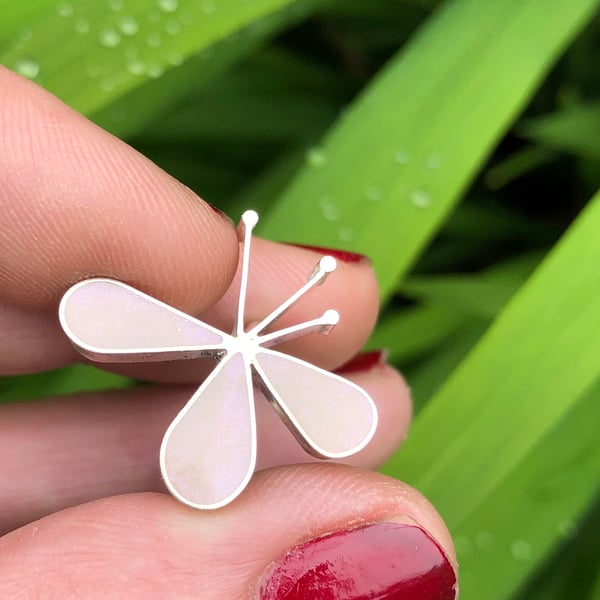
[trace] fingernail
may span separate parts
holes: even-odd
[[[352,529],[340,531],[309,541],[290,550],[267,569],[260,591],[260,600],[364,600],[368,598],[383,600],[454,600],[457,594],[456,587],[457,581],[454,569],[437,542],[418,526],[403,523],[383,522]]]
[[[354,253],[343,250],[326,248],[317,246],[306,245],[302,244],[288,243],[287,245],[293,246],[316,252],[323,255],[329,255],[342,261],[348,263],[357,263],[365,261],[370,262],[370,259],[366,256],[362,254]]]
[[[374,350],[360,353],[355,356],[336,370],[336,373],[341,374],[345,374],[368,371],[376,366],[384,364],[386,360],[388,353],[386,350]]]

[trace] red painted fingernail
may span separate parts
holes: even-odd
[[[412,525],[393,523],[379,523],[337,532],[310,541],[294,548],[269,567],[260,590],[260,600],[365,600],[369,599],[388,600],[454,600],[456,596],[456,574],[451,564],[438,544],[420,528]]]
[[[322,255],[329,255],[342,261],[348,263],[357,263],[365,261],[370,262],[370,259],[366,256],[362,254],[354,253],[343,250],[326,248],[317,246],[289,243],[288,245],[297,247],[316,252]]]
[[[344,374],[367,371],[378,365],[385,363],[387,356],[387,351],[383,350],[374,350],[360,353],[355,356],[336,370],[336,373],[340,374]]]

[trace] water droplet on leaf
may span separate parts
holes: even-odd
[[[342,241],[346,242],[350,242],[355,239],[354,230],[349,226],[342,226],[338,231],[338,236]]]
[[[140,60],[134,59],[127,62],[127,69],[132,75],[139,76],[145,73],[146,65]]]
[[[306,155],[306,159],[309,164],[314,167],[321,167],[325,165],[327,161],[326,155],[322,149],[316,147],[309,150]]]
[[[115,29],[111,28],[106,28],[101,31],[99,37],[99,41],[100,45],[106,48],[113,48],[118,46],[121,40],[121,36]]]
[[[558,530],[561,535],[566,538],[572,537],[575,533],[577,529],[577,526],[575,521],[571,519],[565,519],[558,524]]]
[[[216,8],[214,2],[211,0],[204,0],[201,5],[202,11],[206,14],[211,14],[215,12]]]
[[[150,64],[152,65],[148,65],[146,72],[149,77],[155,79],[161,77],[164,72],[164,70],[160,65],[156,64]]]
[[[14,70],[22,76],[29,79],[33,79],[37,77],[40,71],[40,67],[39,64],[32,60],[27,58],[21,58],[16,62],[14,66]]]
[[[160,10],[167,13],[175,12],[177,9],[179,4],[179,0],[157,0],[157,4]]]
[[[514,558],[521,561],[531,560],[532,556],[532,550],[531,546],[527,541],[523,540],[516,540],[510,545],[510,550]]]
[[[332,222],[339,220],[340,212],[338,208],[333,201],[330,195],[326,195],[322,197],[319,203],[323,217],[327,220]]]
[[[405,150],[401,150],[403,149],[397,151],[394,157],[395,162],[398,164],[405,165],[409,163],[410,161],[410,157],[409,153]]]
[[[173,51],[167,55],[167,59],[170,65],[174,66],[178,66],[182,64],[183,62],[183,56],[179,52]]]
[[[112,92],[115,88],[115,82],[112,80],[103,80],[100,84],[101,89],[106,92]]]
[[[134,35],[138,32],[139,28],[139,23],[134,17],[130,16],[124,16],[120,18],[118,25],[119,29],[123,35],[130,36]]]
[[[437,154],[431,154],[427,159],[426,163],[428,168],[432,169],[436,169],[440,167],[441,166],[443,161],[442,160],[441,156]]]
[[[423,209],[430,207],[432,203],[432,199],[430,195],[426,190],[420,189],[416,189],[411,192],[410,196],[410,200],[413,205],[418,208]]]
[[[370,201],[375,202],[380,200],[382,196],[381,191],[379,187],[375,185],[371,185],[364,190],[364,194],[366,198]]]
[[[73,15],[74,9],[72,5],[66,2],[63,2],[57,5],[57,14],[62,17],[69,17]]]

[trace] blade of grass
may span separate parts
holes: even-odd
[[[475,345],[486,330],[486,324],[480,320],[466,324],[450,336],[437,348],[422,361],[415,366],[410,366],[403,371],[410,385],[414,414],[417,415],[441,387],[453,371]]]
[[[557,152],[541,146],[535,145],[531,145],[523,148],[512,154],[488,170],[485,175],[485,182],[488,187],[493,190],[497,190],[505,186],[519,178],[539,168],[557,160],[559,156]]]
[[[590,600],[600,600],[600,573],[599,571],[596,583],[590,595]]]
[[[272,143],[297,142],[321,132],[337,115],[337,107],[332,101],[314,94],[301,94],[297,92],[281,92],[267,96],[247,90],[243,94],[233,95],[222,93],[217,83],[210,93],[197,98],[191,105],[184,107],[162,119],[146,132],[144,138],[153,141],[187,141],[191,139],[215,140],[224,140],[232,144],[241,143],[267,142]]]
[[[327,136],[320,147],[308,153],[306,166],[298,173],[273,210],[265,216],[260,226],[261,234],[274,239],[284,233],[302,242],[351,248],[372,256],[385,299],[445,218],[494,145],[526,101],[558,55],[592,15],[598,4],[598,0],[556,0],[550,4],[532,0],[453,0],[444,4],[406,47],[386,67]]]
[[[400,452],[384,467],[387,473],[403,477],[429,496],[454,530],[469,515],[530,450],[569,410],[600,374],[600,336],[596,335],[600,327],[600,270],[600,245],[597,232],[600,228],[600,194],[598,194],[496,320],[481,341],[456,370],[415,421],[411,436]]]
[[[173,65],[159,79],[150,79],[92,114],[91,119],[102,127],[121,137],[129,137],[139,132],[188,97],[206,88],[209,84],[274,35],[305,17],[319,4],[318,0],[305,0],[302,14],[293,6],[287,7],[261,20],[259,27],[252,23],[236,35],[234,43],[228,38],[219,41],[203,51],[195,53],[180,65]]]
[[[600,102],[572,106],[554,113],[526,121],[518,127],[518,132],[524,137],[550,149],[564,151],[586,158],[600,159],[600,138],[597,134],[600,130]]]
[[[251,207],[261,214],[265,214],[273,203],[278,195],[288,182],[299,167],[302,161],[302,154],[298,152],[292,152],[275,161],[266,171],[253,178],[250,184],[241,191],[238,195],[219,206],[224,210],[235,220],[246,210]]]
[[[388,360],[392,363],[397,364],[420,355],[438,344],[458,329],[466,320],[465,316],[455,311],[445,310],[441,308],[425,306],[416,306],[398,312],[382,319],[368,342],[367,347],[375,349],[388,349]]]
[[[31,24],[36,20],[41,18],[47,14],[58,10],[60,6],[55,0],[29,0],[26,2],[15,2],[12,0],[0,0],[0,14],[2,17],[0,20],[0,49],[6,45],[8,39],[12,37],[26,38],[29,34]]]
[[[456,531],[461,569],[461,599],[502,600],[512,596],[531,574],[533,569],[564,536],[569,527],[580,518],[585,508],[599,490],[600,472],[600,440],[598,436],[598,424],[600,420],[600,384],[596,386],[577,402],[565,419],[538,444],[508,478],[499,484],[480,507],[468,516]]]
[[[537,569],[533,576],[517,595],[516,600],[546,600],[550,597],[554,600],[571,600],[576,592],[579,597],[588,598],[600,568],[600,554],[598,550],[598,537],[600,530],[600,495],[592,501],[591,506],[584,517],[578,521],[563,519],[558,524],[558,528],[563,538],[563,542],[557,552],[552,554],[551,559],[541,569]]]
[[[187,57],[246,28],[251,23],[255,22],[261,27],[260,19],[275,13],[291,4],[293,0],[255,0],[249,3],[236,0],[221,0],[213,2],[200,2],[193,0],[130,0],[125,11],[120,5],[90,0],[82,0],[76,4],[69,4],[70,9],[66,13],[54,12],[32,22],[28,39],[15,39],[13,46],[0,57],[0,62],[36,80],[56,95],[84,114],[90,114],[149,79],[160,77],[164,71],[179,64]],[[305,8],[296,2],[295,9],[302,12]]]
[[[449,274],[430,276],[415,276],[408,279],[400,288],[401,294],[417,299],[424,304],[486,319],[493,319],[514,294],[540,261],[540,255],[536,253],[500,263],[477,274]]]

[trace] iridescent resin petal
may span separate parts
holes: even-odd
[[[274,351],[260,349],[256,354],[254,365],[263,382],[263,389],[274,407],[300,442],[310,453],[323,458],[337,458],[351,455],[365,446],[373,436],[377,423],[377,412],[373,401],[366,392],[346,379],[323,370],[299,359]]]
[[[175,419],[165,434],[161,449],[161,466],[166,484],[171,492],[182,501],[197,508],[217,508],[230,502],[243,490],[253,473],[256,457],[256,432],[252,384],[249,367],[240,352],[227,357],[221,362]]]
[[[83,354],[96,360],[111,362],[118,361],[131,362],[141,359],[155,361],[168,359],[170,353],[178,353],[177,358],[190,358],[205,354],[202,347],[211,349],[223,343],[225,335],[204,323],[141,292],[123,283],[107,279],[90,279],[75,285],[63,297],[59,314],[63,327],[73,342]],[[189,349],[189,355],[181,356],[185,349]]]

